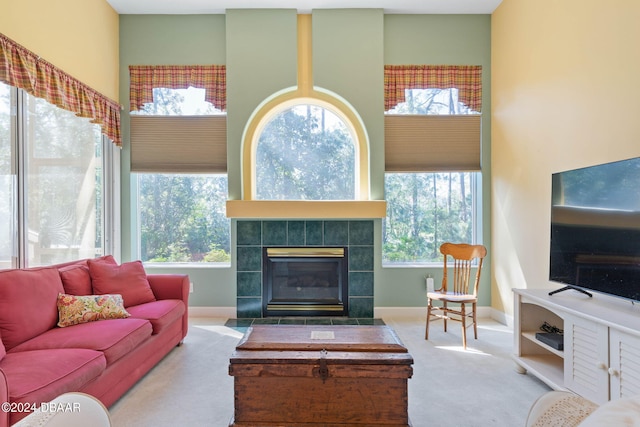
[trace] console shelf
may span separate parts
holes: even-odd
[[[518,365],[525,370],[523,372],[528,372],[540,379],[550,387],[556,390],[567,390],[564,386],[564,379],[563,360],[549,355],[532,355],[530,356],[523,356],[518,358]]]
[[[599,295],[590,298],[579,293],[566,293],[549,296],[549,289],[514,289],[514,311],[515,317],[514,346],[515,350],[514,359],[521,373],[529,372],[555,390],[569,390],[598,403],[640,393],[640,307],[626,300]],[[564,351],[558,350],[538,340],[535,336],[544,322],[564,330]]]
[[[522,332],[522,336],[527,339],[542,347],[542,348],[547,350],[559,357],[564,358],[564,351],[556,349],[539,340],[535,337],[536,332]]]

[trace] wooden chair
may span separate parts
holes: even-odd
[[[466,329],[472,324],[474,328],[474,338],[477,339],[477,328],[476,315],[477,295],[483,260],[487,253],[486,248],[482,245],[445,243],[441,245],[440,250],[444,257],[443,279],[441,288],[427,294],[427,313],[425,339],[428,340],[429,326],[431,317],[443,319],[445,333],[447,329],[447,319],[462,322],[462,332],[463,346],[466,350]],[[433,306],[433,301],[440,301],[442,305]],[[473,280],[471,272],[475,266],[476,272]],[[467,304],[471,304],[471,311],[468,311]],[[451,286],[449,286],[449,276],[451,276]],[[453,307],[449,307],[451,303],[457,304]],[[467,324],[469,318],[471,323]],[[477,265],[473,265],[477,260]]]

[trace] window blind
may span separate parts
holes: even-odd
[[[227,166],[226,115],[206,116],[165,116],[131,115],[131,172],[168,173],[227,173]]]
[[[385,115],[385,172],[427,172],[450,171],[479,171],[481,167],[481,115]]]

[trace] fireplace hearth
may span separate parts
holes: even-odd
[[[264,317],[279,316],[348,316],[348,251],[346,247],[263,247],[263,301],[262,308]]]

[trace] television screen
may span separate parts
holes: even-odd
[[[550,280],[581,289],[609,294],[636,301],[640,300],[640,157],[552,174],[550,266]]]

